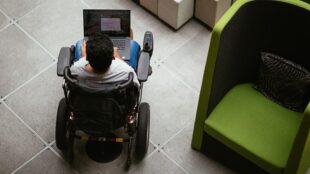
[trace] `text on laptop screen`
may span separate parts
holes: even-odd
[[[99,32],[101,32],[110,36],[121,37],[129,37],[130,35],[130,10],[99,10],[85,9],[84,11],[83,9],[84,35],[86,37],[90,37],[94,36],[94,33]]]
[[[101,31],[120,31],[121,29],[121,22],[120,18],[101,18]]]

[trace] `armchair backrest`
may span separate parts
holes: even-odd
[[[270,52],[291,60],[296,63],[310,70],[310,53],[309,49],[310,33],[310,10],[294,5],[280,1],[261,0],[259,1],[250,1],[243,5],[238,10],[220,31],[217,31],[219,27],[215,26],[211,41],[208,59],[214,59],[212,83],[207,115],[211,112],[216,105],[226,93],[230,89],[237,84],[247,82],[256,82],[258,75],[259,63],[261,52]],[[213,49],[211,45],[218,39],[217,50]],[[217,53],[210,53],[210,51],[214,51]]]

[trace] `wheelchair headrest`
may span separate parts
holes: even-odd
[[[96,87],[91,87],[87,85],[86,84],[86,83],[80,80],[79,80],[71,75],[70,67],[68,65],[64,70],[64,77],[67,83],[69,83],[72,87],[77,89],[83,92],[90,94],[107,94],[112,92],[116,92],[133,86],[133,73],[131,72],[129,73],[128,78],[128,79],[123,81],[119,81],[114,83],[101,84]]]

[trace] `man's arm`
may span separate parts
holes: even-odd
[[[86,41],[84,40],[82,45],[81,48],[81,54],[82,58],[85,58],[86,56]]]
[[[123,60],[121,55],[117,47],[114,47],[114,54],[113,52],[114,58],[116,58],[122,60]]]

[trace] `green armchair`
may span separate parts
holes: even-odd
[[[297,0],[237,0],[214,27],[211,40],[199,101],[192,141],[192,147],[242,173],[270,173],[303,174],[310,171],[310,105],[308,105],[303,113],[292,111],[281,106],[268,99],[251,87],[258,79],[260,58],[261,52],[271,52],[282,56],[310,70],[310,4]]]

